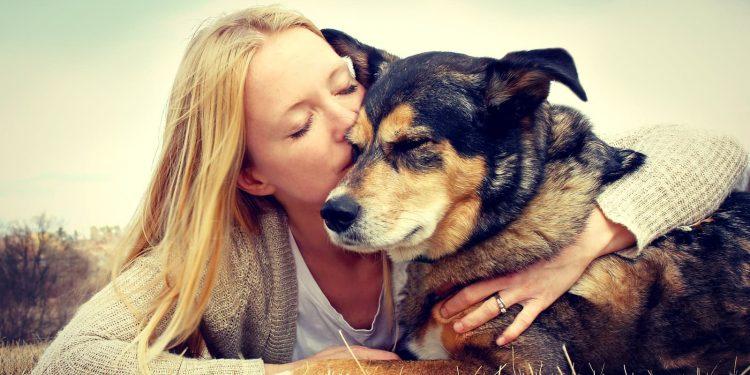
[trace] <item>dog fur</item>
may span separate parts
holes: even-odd
[[[407,330],[400,355],[421,359],[450,359],[492,370],[514,361],[519,366],[570,369],[562,348],[564,344],[575,367],[617,371],[694,372],[697,368],[729,371],[735,363],[750,365],[750,193],[732,193],[715,214],[689,231],[677,229],[651,243],[635,261],[609,254],[594,261],[574,287],[540,315],[512,345],[500,348],[493,342],[521,309],[518,305],[475,330],[462,334],[453,333],[451,323],[467,312],[446,320],[437,313],[441,299],[473,282],[521,270],[538,261],[552,258],[581,233],[601,188],[638,168],[646,157],[634,151],[610,147],[593,133],[588,120],[574,109],[546,102],[551,82],[558,80],[586,101],[572,58],[562,48],[514,52],[501,59],[477,58],[449,52],[431,52],[400,59],[335,30],[322,31],[339,55],[352,57],[359,82],[369,89],[358,120],[348,135],[359,157],[347,175],[330,195],[322,212],[333,242],[359,253],[386,250],[393,260],[422,260],[411,263],[401,311],[401,325]]]

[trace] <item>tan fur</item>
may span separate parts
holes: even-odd
[[[597,183],[598,176],[580,165],[562,168],[551,162],[548,166],[549,173],[546,180],[539,189],[539,193],[531,200],[517,220],[511,222],[502,235],[484,241],[475,247],[475,251],[507,257],[523,257],[523,254],[512,252],[499,255],[498,250],[510,251],[517,249],[549,249],[550,242],[573,241],[578,230],[569,224],[581,217],[587,217],[593,208],[590,195],[583,192],[593,189]],[[433,286],[433,280],[444,280],[446,275],[440,275],[443,271],[450,272],[458,267],[464,267],[460,259],[446,259],[440,270],[433,270],[435,276],[424,280],[426,288],[432,289],[440,287],[437,283]],[[436,231],[436,236],[446,232],[463,233],[463,225],[460,220],[455,220]],[[456,247],[444,246],[441,250],[447,253],[455,252]]]
[[[480,331],[471,331],[461,334],[456,333],[452,327],[455,322],[477,309],[483,304],[483,301],[475,304],[449,318],[443,318],[440,313],[440,309],[445,301],[442,301],[434,306],[431,313],[430,324],[445,326],[441,337],[443,345],[450,353],[456,353],[461,351],[466,342],[467,338],[475,334]]]
[[[497,89],[493,89],[490,98],[490,102],[495,105],[501,104],[521,91],[539,98],[545,98],[549,94],[550,84],[549,77],[542,72],[536,71],[518,71],[514,72],[508,72],[509,77],[505,79],[501,79],[497,77],[493,77],[490,81],[491,87],[497,87]]]
[[[384,145],[390,143],[402,137],[406,130],[413,126],[414,115],[415,111],[409,104],[400,104],[392,111],[380,122],[378,132],[378,137]]]
[[[359,113],[358,118],[356,122],[352,127],[349,132],[347,136],[349,141],[354,144],[362,147],[369,144],[372,139],[373,135],[373,127],[365,111],[361,110]]]
[[[484,77],[480,74],[469,74],[462,72],[457,71],[448,67],[440,67],[436,68],[435,77],[436,79],[440,79],[446,81],[450,81],[465,87],[474,87],[480,85],[484,82]]]
[[[740,268],[742,277],[741,279],[744,286],[750,286],[750,264],[746,263],[743,263]],[[750,240],[744,239],[737,239],[741,247],[749,252],[750,252]],[[744,311],[748,311],[750,307],[746,306],[745,307]]]
[[[694,352],[683,356],[673,357],[661,357],[660,362],[662,367],[668,369],[676,369],[688,367],[695,367],[695,364],[700,362],[703,353]]]
[[[572,133],[575,122],[576,124],[576,119],[572,113],[565,111],[558,111],[551,114],[551,137],[549,145],[549,153],[557,153],[561,148],[565,147],[564,144],[568,142],[566,135]]]
[[[453,251],[462,243],[466,241],[476,223],[480,202],[477,192],[487,172],[484,161],[481,157],[471,158],[461,157],[448,141],[428,146],[440,154],[444,161],[442,169],[425,173],[417,173],[403,168],[396,173],[386,160],[378,161],[368,167],[358,178],[358,183],[349,185],[349,192],[365,209],[381,207],[391,208],[379,214],[378,219],[385,223],[397,223],[404,211],[414,212],[433,203],[437,200],[443,200],[448,207],[443,220],[439,222],[434,236],[425,245],[436,257],[444,253]],[[413,126],[413,110],[406,104],[397,107],[380,122],[377,138],[383,144],[408,136],[413,136],[423,131]],[[352,141],[364,139],[372,133],[372,127],[364,114],[360,114],[360,119],[350,135]],[[381,181],[390,181],[382,185]]]
[[[397,173],[384,159],[372,164],[358,179],[358,183],[350,185],[349,193],[367,212],[378,212],[372,219],[387,227],[389,231],[397,233],[406,230],[405,226],[411,225],[411,221],[403,218],[405,212],[419,212],[425,208],[438,203],[442,205],[446,204],[447,194],[446,189],[447,183],[446,176],[441,173],[422,174],[418,176],[404,169]],[[382,185],[381,181],[390,181]]]
[[[639,299],[639,290],[633,286],[638,284],[637,275],[633,274],[632,269],[628,269],[623,260],[612,257],[602,257],[593,262],[574,286],[570,289],[570,293],[580,296],[599,306],[607,306],[618,316],[622,317],[629,322],[635,318],[635,311],[629,307],[634,305],[635,300]]]
[[[579,212],[584,211],[591,212],[590,197],[585,194],[579,194],[580,191],[592,188],[597,184],[597,176],[588,173],[583,168],[570,170],[567,182],[560,176],[550,175],[539,190],[538,194],[530,201],[520,217],[509,225],[506,234],[486,242],[483,246],[497,246],[494,241],[501,241],[503,247],[514,249],[535,246],[543,247],[551,240],[565,237],[569,226],[569,221],[576,217],[580,217]],[[569,210],[561,211],[561,207],[569,208]],[[561,195],[561,190],[569,193]]]
[[[473,158],[461,158],[448,142],[444,141],[441,145],[443,150],[442,154],[445,164],[445,174],[448,190],[448,195],[451,202],[450,208],[438,226],[434,234],[428,241],[428,256],[435,259],[455,250],[466,241],[476,224],[481,203],[480,198],[475,192],[479,191],[479,187],[487,173],[486,166],[483,159],[479,157]]]
[[[517,82],[509,86],[511,91],[511,97],[522,91],[540,98],[545,98],[548,96],[550,87],[550,77],[545,73],[538,71],[523,71],[518,74]]]
[[[359,364],[353,359],[340,359],[336,360],[329,360],[307,361],[302,362],[291,372],[296,375],[381,375],[385,374],[400,375],[423,375],[456,374],[481,375],[497,373],[496,371],[476,365],[449,360],[404,361],[400,360],[378,361],[360,360]]]
[[[361,182],[349,192],[364,206],[373,205],[384,205],[394,208],[389,214],[389,219],[395,219],[400,212],[416,208],[426,204],[437,196],[445,195],[440,189],[445,188],[444,182],[445,176],[438,174],[423,175],[417,176],[407,171],[397,173],[384,161],[379,161],[368,168],[367,173],[361,177]],[[380,184],[379,181],[390,181],[390,184]]]

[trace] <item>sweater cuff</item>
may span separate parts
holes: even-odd
[[[654,237],[652,229],[646,224],[642,224],[648,219],[648,215],[636,209],[632,202],[627,202],[616,194],[610,194],[607,198],[597,197],[597,203],[606,217],[613,222],[625,226],[634,236],[636,240],[636,244],[630,247],[615,252],[615,254],[628,258],[633,259],[639,256],[641,252]]]
[[[175,373],[196,374],[213,374],[262,375],[265,373],[264,368],[264,363],[262,359],[187,359],[179,368]]]

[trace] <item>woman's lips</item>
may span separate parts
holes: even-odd
[[[354,164],[353,159],[350,159],[348,163],[347,162],[342,170],[342,172],[344,172],[348,171],[350,167]]]

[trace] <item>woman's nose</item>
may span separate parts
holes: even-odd
[[[354,123],[356,119],[358,112],[334,102],[330,107],[329,112],[329,124],[331,124],[331,129],[336,141],[345,141],[345,135]]]

